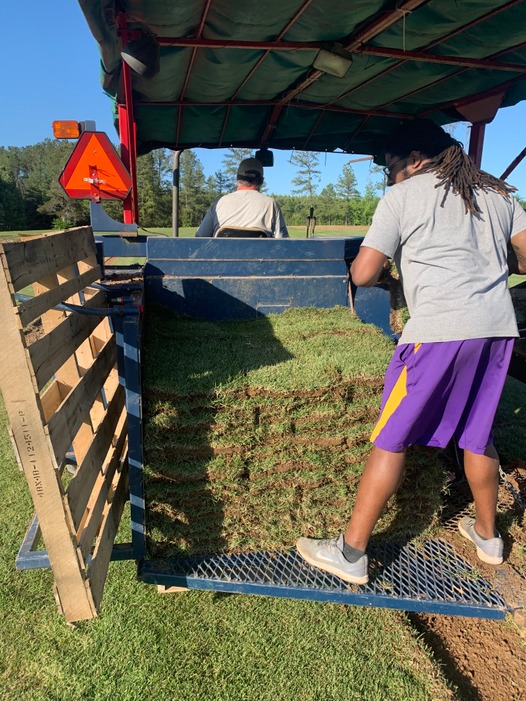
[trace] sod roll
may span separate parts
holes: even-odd
[[[369,436],[379,411],[384,372],[393,350],[393,343],[374,326],[361,323],[347,308],[297,309],[248,321],[211,322],[180,317],[163,307],[148,309],[144,355],[145,479],[149,555],[156,557],[290,547],[300,534],[321,537],[337,534],[344,526],[354,502],[358,481],[370,448]],[[403,495],[389,505],[378,531],[393,537],[417,535],[432,524],[439,507],[440,482],[445,472],[436,456],[421,450],[415,459],[419,469],[411,478],[422,492],[417,499],[419,515],[411,507],[404,521],[400,513]]]

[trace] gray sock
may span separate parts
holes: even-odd
[[[343,543],[343,547],[342,552],[345,559],[351,563],[357,562],[365,553],[365,551],[361,551],[347,544],[344,537]]]

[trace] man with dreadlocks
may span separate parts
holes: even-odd
[[[398,269],[410,315],[386,373],[380,417],[370,438],[373,445],[360,482],[355,507],[345,533],[330,540],[299,538],[296,549],[306,561],[349,582],[362,584],[368,581],[366,548],[372,531],[385,506],[402,481],[407,446],[416,444],[444,448],[454,436],[464,452],[464,468],[475,502],[476,518],[465,517],[457,524],[462,535],[475,545],[480,559],[488,564],[500,564],[503,559],[503,541],[495,526],[498,485],[498,456],[492,442],[492,425],[510,361],[514,337],[519,335],[507,282],[509,271],[507,260],[509,243],[515,253],[516,271],[526,275],[526,213],[512,196],[513,187],[477,168],[459,143],[431,120],[414,120],[397,128],[385,145],[387,184],[391,187],[379,203],[371,226],[350,269],[355,285],[373,286],[393,257]]]

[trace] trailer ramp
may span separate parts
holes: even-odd
[[[268,551],[154,561],[144,561],[139,568],[139,580],[162,586],[281,597],[364,606],[371,606],[418,612],[436,613],[493,619],[504,619],[507,609],[505,601],[489,582],[477,575],[468,562],[458,555],[450,544],[442,540],[428,540],[420,546],[377,543],[369,551],[369,584],[360,586],[349,585],[337,577],[310,566],[293,549],[286,551]]]

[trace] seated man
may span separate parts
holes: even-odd
[[[196,232],[195,237],[213,237],[221,227],[241,227],[253,229],[259,229],[266,233],[267,237],[284,238],[289,236],[282,212],[278,204],[270,197],[260,193],[260,189],[263,182],[263,167],[260,161],[254,158],[249,158],[241,161],[238,168],[237,177],[237,190],[221,197],[209,208]]]

